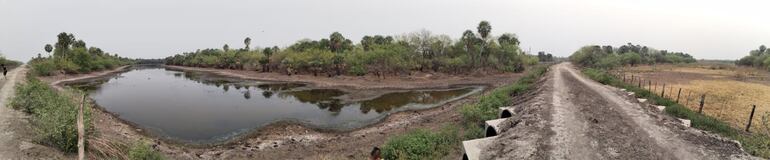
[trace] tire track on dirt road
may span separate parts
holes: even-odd
[[[635,98],[626,96],[624,92],[616,88],[604,85],[584,77],[569,63],[563,63],[552,66],[545,78],[546,82],[539,86],[537,95],[530,101],[515,105],[517,113],[507,121],[508,125],[493,143],[487,146],[484,159],[622,159],[759,159],[750,156],[732,141],[699,130],[678,125],[676,119],[653,110],[646,105],[636,102]]]

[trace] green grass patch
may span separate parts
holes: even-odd
[[[136,142],[136,143],[132,145],[129,149],[128,154],[129,159],[132,160],[164,160],[165,158],[157,151],[150,147],[147,143],[143,142]]]
[[[713,132],[732,139],[738,140],[747,152],[755,156],[766,158],[770,158],[770,138],[769,136],[757,133],[747,133],[735,128],[733,128],[727,123],[719,120],[713,117],[697,113],[670,99],[662,97],[643,88],[638,87],[638,84],[627,84],[611,75],[604,70],[589,68],[585,68],[582,72],[588,77],[600,83],[619,87],[635,93],[637,97],[648,99],[649,102],[656,105],[666,106],[665,113],[672,116],[679,118],[687,119],[691,120],[692,127],[703,130]]]
[[[59,94],[53,89],[43,82],[33,77],[29,77],[25,84],[21,84],[16,87],[16,96],[11,100],[10,104],[13,108],[21,110],[31,115],[31,123],[36,133],[36,138],[40,143],[53,146],[65,152],[73,153],[77,151],[77,129],[76,125],[77,119],[78,105],[68,96]],[[90,107],[84,107],[84,122],[87,131],[92,131],[90,120]]]
[[[409,159],[443,159],[448,153],[456,150],[461,140],[478,138],[483,137],[483,131],[482,127],[485,120],[497,119],[498,108],[501,107],[511,105],[512,97],[523,93],[531,88],[533,84],[547,71],[548,65],[543,65],[532,68],[527,75],[521,78],[512,84],[497,88],[487,94],[480,97],[478,102],[462,106],[459,111],[463,117],[462,128],[465,137],[460,137],[460,130],[459,126],[455,125],[446,126],[438,132],[420,129],[410,132],[406,134],[390,138],[382,148],[383,158],[388,159]]]
[[[454,126],[446,126],[438,132],[435,132],[422,129],[415,130],[405,134],[390,138],[384,145],[382,148],[383,159],[404,160],[441,159],[451,151],[453,151],[453,148],[458,146],[459,142],[458,128]]]

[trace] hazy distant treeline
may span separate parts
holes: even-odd
[[[506,33],[496,37],[491,34],[491,25],[483,20],[476,29],[477,33],[467,29],[457,41],[446,35],[435,35],[428,31],[424,30],[399,36],[386,36],[380,35],[364,36],[358,44],[351,41],[338,32],[334,32],[327,38],[316,40],[303,39],[283,49],[276,46],[250,49],[251,38],[244,39],[244,47],[239,49],[231,49],[229,45],[225,45],[220,49],[204,49],[180,54],[166,58],[166,64],[175,65],[251,70],[257,70],[265,72],[278,72],[290,74],[296,74],[301,73],[319,75],[324,74],[329,76],[342,75],[359,75],[374,74],[379,76],[384,75],[392,75],[407,74],[413,71],[428,71],[460,74],[480,69],[509,72],[520,72],[524,70],[525,66],[537,63],[539,58],[525,54],[519,47],[519,40],[514,34]]]
[[[594,45],[584,46],[574,53],[569,57],[572,62],[583,66],[599,68],[605,68],[607,69],[625,65],[649,64],[666,63],[692,63],[697,61],[692,56],[686,53],[678,52],[670,52],[666,50],[657,50],[646,46],[636,45],[629,43],[616,48],[608,45],[604,46]]]

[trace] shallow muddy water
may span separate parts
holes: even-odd
[[[375,96],[358,100],[346,100],[342,97],[347,97],[356,92],[337,89],[320,89],[308,84],[271,82],[236,79],[200,72],[192,72],[178,71],[161,68],[143,68],[133,70],[110,77],[68,84],[72,87],[87,90],[98,105],[126,120],[158,136],[169,139],[186,143],[205,144],[223,142],[235,137],[275,122],[284,121],[298,123],[314,128],[336,130],[349,130],[375,123],[387,115],[399,111],[430,108],[479,92],[484,87],[476,86],[465,86],[448,89],[418,90],[383,90]]]

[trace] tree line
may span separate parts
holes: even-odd
[[[428,71],[455,74],[469,73],[475,70],[483,70],[505,72],[522,72],[527,65],[537,64],[538,60],[535,56],[525,54],[519,47],[519,41],[515,34],[507,33],[495,37],[491,33],[492,28],[489,22],[482,20],[474,32],[470,29],[463,32],[459,40],[454,40],[446,35],[436,35],[426,30],[395,36],[371,35],[363,36],[359,43],[355,43],[338,32],[333,32],[329,37],[318,40],[303,39],[283,49],[276,46],[250,49],[250,38],[244,39],[244,47],[239,49],[232,49],[226,44],[220,49],[205,49],[179,54],[166,58],[166,64],[186,66],[249,70],[265,72],[278,72],[288,74],[307,74],[332,76],[343,75],[366,75],[371,74],[379,76],[409,74],[414,71]]]
[[[629,43],[616,48],[609,45],[605,46],[594,45],[584,46],[570,56],[569,59],[574,63],[579,65],[588,67],[610,69],[615,67],[627,65],[634,66],[638,64],[644,64],[673,63],[692,63],[697,61],[690,55],[682,52],[670,52],[666,50],[657,50],[650,47]]]
[[[44,50],[49,53],[49,56],[43,56],[39,54],[31,59],[29,63],[32,69],[32,73],[42,76],[49,76],[58,73],[72,74],[77,73],[86,73],[94,71],[98,71],[108,69],[112,69],[116,67],[132,63],[131,59],[118,56],[117,54],[112,54],[96,47],[88,47],[84,41],[76,39],[74,35],[70,33],[63,32],[57,35],[57,41],[54,45],[48,44],[44,45]],[[51,51],[54,54],[50,55]]]
[[[770,52],[765,45],[761,45],[757,48],[759,49],[751,50],[748,55],[735,62],[737,65],[750,66],[761,68],[764,68],[770,70]]]

